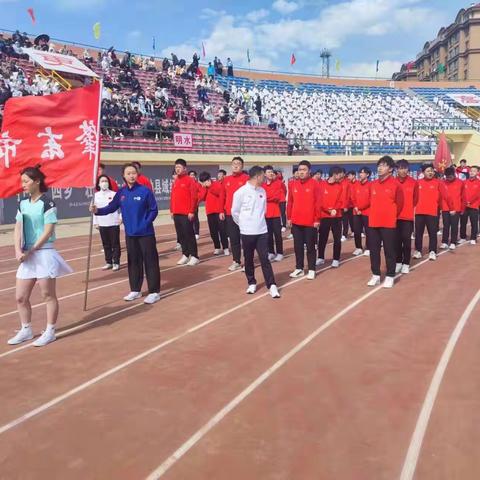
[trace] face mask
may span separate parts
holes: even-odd
[[[103,182],[103,181],[99,183],[100,189],[104,191],[108,190],[109,188],[109,183],[107,182]]]

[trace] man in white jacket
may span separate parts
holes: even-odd
[[[268,258],[268,232],[265,218],[266,208],[266,192],[261,186],[264,181],[264,171],[262,167],[254,166],[249,171],[249,181],[235,192],[233,196],[232,211],[232,217],[235,223],[239,226],[244,253],[245,267],[245,271],[248,283],[247,294],[254,294],[256,291],[256,285],[254,261],[254,252],[257,250],[266,284],[272,298],[279,298],[280,296],[276,284],[271,264]]]

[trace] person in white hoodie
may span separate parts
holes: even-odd
[[[245,269],[248,285],[246,294],[254,294],[258,286],[255,278],[254,255],[255,249],[259,257],[266,284],[272,298],[280,298],[272,267],[268,257],[268,231],[265,217],[266,211],[266,193],[262,185],[264,181],[264,168],[255,166],[249,169],[249,180],[233,194],[232,217],[235,223],[239,226],[244,253]]]
[[[118,271],[120,267],[121,248],[120,245],[120,225],[122,221],[121,215],[119,210],[110,214],[102,216],[94,215],[94,226],[99,230],[105,255],[106,265],[101,269],[106,270],[111,269],[114,271]],[[110,179],[107,175],[100,175],[97,180],[96,191],[94,198],[94,203],[97,208],[101,208],[106,206],[111,202],[115,195],[115,191],[113,191]]]

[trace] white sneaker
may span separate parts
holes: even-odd
[[[445,250],[449,248],[448,244],[444,243],[443,242],[440,246],[440,249],[444,249]]]
[[[442,230],[438,230],[437,233],[437,235],[442,235]]]
[[[269,289],[271,297],[274,298],[280,298],[280,294],[276,285],[271,285],[270,289]]]
[[[415,239],[415,235],[416,234],[412,233],[411,238],[411,240],[414,240]]]
[[[428,259],[432,261],[435,261],[437,258],[437,256],[435,252],[431,251],[430,253],[429,251],[429,255]]]
[[[49,329],[47,328],[38,339],[34,341],[32,345],[36,347],[40,347],[45,346],[50,343],[56,340],[55,331],[54,327]]]
[[[339,260],[333,260],[331,266],[333,268],[338,268],[340,264]]]
[[[176,243],[176,245],[174,249],[175,250],[181,250],[181,248],[182,248],[180,243]]]
[[[270,262],[274,260],[276,256],[274,253],[269,253],[268,255],[268,259]]]
[[[363,251],[361,248],[357,248],[353,251],[352,255],[355,256],[357,256],[362,255]]]
[[[365,233],[362,232],[361,234],[361,238],[366,238],[366,237]]]
[[[290,233],[287,237],[287,239],[293,239],[293,234]]]
[[[467,240],[462,238],[458,241],[459,246],[461,244],[467,243],[466,242]]]
[[[449,247],[450,250],[454,250],[456,249],[456,245],[453,243],[451,243]]]
[[[396,274],[397,272],[397,274],[401,272],[402,266],[402,264],[401,263],[396,263],[395,272]]]
[[[316,272],[313,270],[309,270],[307,274],[307,279],[310,280],[314,280],[316,277]]]
[[[318,266],[323,265],[325,262],[325,260],[321,258],[317,258],[315,265]]]
[[[26,325],[21,327],[21,329],[17,331],[16,335],[8,340],[7,343],[10,345],[17,345],[26,341],[33,339],[33,332],[31,326],[32,325]]]
[[[296,269],[291,273],[288,275],[292,278],[299,278],[304,276],[304,271],[301,269]]]
[[[120,269],[120,265],[118,264],[113,264],[112,269],[114,271],[118,271]]]
[[[214,249],[213,255],[220,255],[224,252],[220,249]]]
[[[112,269],[112,264],[108,264],[104,265],[101,269],[103,270],[107,270]]]
[[[386,276],[383,284],[383,288],[392,288],[394,285],[394,277]]]
[[[476,244],[476,240],[471,240],[470,243],[471,245],[475,245]]]
[[[283,260],[284,258],[283,254],[277,254],[274,259],[275,262],[279,262]]]
[[[249,285],[246,291],[247,294],[254,294],[256,292],[257,288],[258,287],[254,284],[250,284],[252,285]]]
[[[407,274],[410,273],[410,269],[409,265],[405,264],[403,264],[401,269],[401,273],[403,274]]]
[[[347,239],[343,234],[341,237],[341,242],[345,242]]]
[[[286,231],[286,227],[282,227],[281,230],[282,233],[285,233]]]
[[[185,265],[189,262],[189,258],[187,256],[183,255],[182,255],[181,259],[177,262],[177,265]]]
[[[195,236],[196,241],[197,239],[198,241],[200,237],[197,233]]]
[[[124,297],[125,302],[126,301],[133,301],[142,297],[142,296],[141,292],[135,292],[133,291]]]
[[[368,257],[370,256],[370,252],[369,250],[365,250],[363,254],[363,256],[367,256]]]
[[[374,287],[372,286],[376,286],[380,284],[380,276],[378,275],[372,275],[371,279],[368,281],[367,286]]]
[[[158,293],[151,293],[145,298],[144,303],[147,304],[153,304],[159,301],[160,299],[160,294]]]
[[[200,262],[200,261],[197,257],[191,256],[187,264],[186,262],[187,267],[188,266],[195,266],[199,264]]]
[[[230,252],[228,248],[224,249],[224,254],[225,256],[229,256],[230,254]]]
[[[421,252],[417,251],[416,250],[413,254],[413,258],[416,259],[421,259],[422,257],[422,256]]]
[[[236,262],[233,262],[231,266],[227,269],[230,271],[235,271],[242,268],[240,264]]]

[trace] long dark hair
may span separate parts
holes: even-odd
[[[26,175],[35,182],[38,181],[39,185],[40,192],[44,193],[48,191],[48,188],[46,184],[46,177],[44,173],[40,169],[40,165],[37,165],[33,167],[26,167],[21,171],[21,175]]]
[[[106,178],[108,182],[109,188],[109,190],[113,190],[112,187],[112,183],[110,179],[107,175],[103,174],[97,178],[96,185],[95,187],[98,192],[100,189],[99,185],[100,181],[102,178]]]

